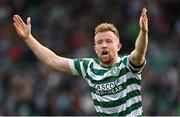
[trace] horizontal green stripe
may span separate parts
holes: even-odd
[[[139,109],[141,106],[142,108],[142,103],[140,102],[135,103],[133,104],[124,111],[114,113],[110,114],[109,114],[98,112],[96,113],[100,116],[125,116],[129,114],[133,111]],[[137,115],[140,116],[142,115]],[[143,113],[142,114],[143,116]]]
[[[140,87],[141,83],[141,80],[135,78],[131,78],[126,81],[136,84],[138,84]]]
[[[87,74],[88,79],[92,79],[91,82],[94,84],[101,84],[113,82],[116,80],[120,77],[128,73],[130,71],[125,67],[121,69],[119,75],[120,76],[111,76],[106,78],[102,80],[96,81],[98,80],[93,80],[93,79],[91,76]]]
[[[106,66],[106,70],[102,69],[97,69],[92,66],[95,64],[91,63],[90,68],[91,72],[96,75],[101,76],[102,76],[107,72],[109,72],[107,71],[112,69],[112,67],[118,67],[122,64],[121,63],[123,64],[124,63],[121,62],[117,63],[111,66],[107,67]],[[96,64],[97,64],[97,63],[96,62]]]
[[[107,108],[119,106],[125,103],[127,103],[125,102],[133,97],[138,96],[140,95],[140,91],[139,90],[135,90],[130,92],[127,94],[128,95],[124,97],[114,101],[105,102],[101,101],[97,101],[96,99],[93,99],[94,103],[96,106],[100,106],[104,108]]]
[[[99,69],[101,70],[99,70],[93,67],[94,64],[92,62],[89,67],[90,67],[91,72],[96,75],[103,76],[108,70]]]

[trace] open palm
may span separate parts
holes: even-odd
[[[147,9],[145,8],[143,8],[142,12],[139,23],[141,30],[144,31],[148,32],[148,22],[147,13],[146,15]]]
[[[27,18],[27,24],[25,24],[21,17],[18,15],[14,15],[13,20],[13,24],[17,33],[21,38],[25,40],[25,38],[26,40],[31,33],[31,30],[30,17]]]

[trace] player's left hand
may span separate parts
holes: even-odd
[[[143,32],[148,32],[148,22],[147,13],[146,15],[147,9],[145,8],[143,8],[142,11],[139,22],[140,28]]]

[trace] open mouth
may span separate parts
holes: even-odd
[[[108,51],[102,51],[102,55],[108,55],[109,54]]]

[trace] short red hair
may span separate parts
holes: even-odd
[[[95,29],[95,35],[100,32],[112,31],[110,32],[113,32],[119,39],[119,33],[115,26],[113,24],[109,23],[102,23],[98,25]]]

